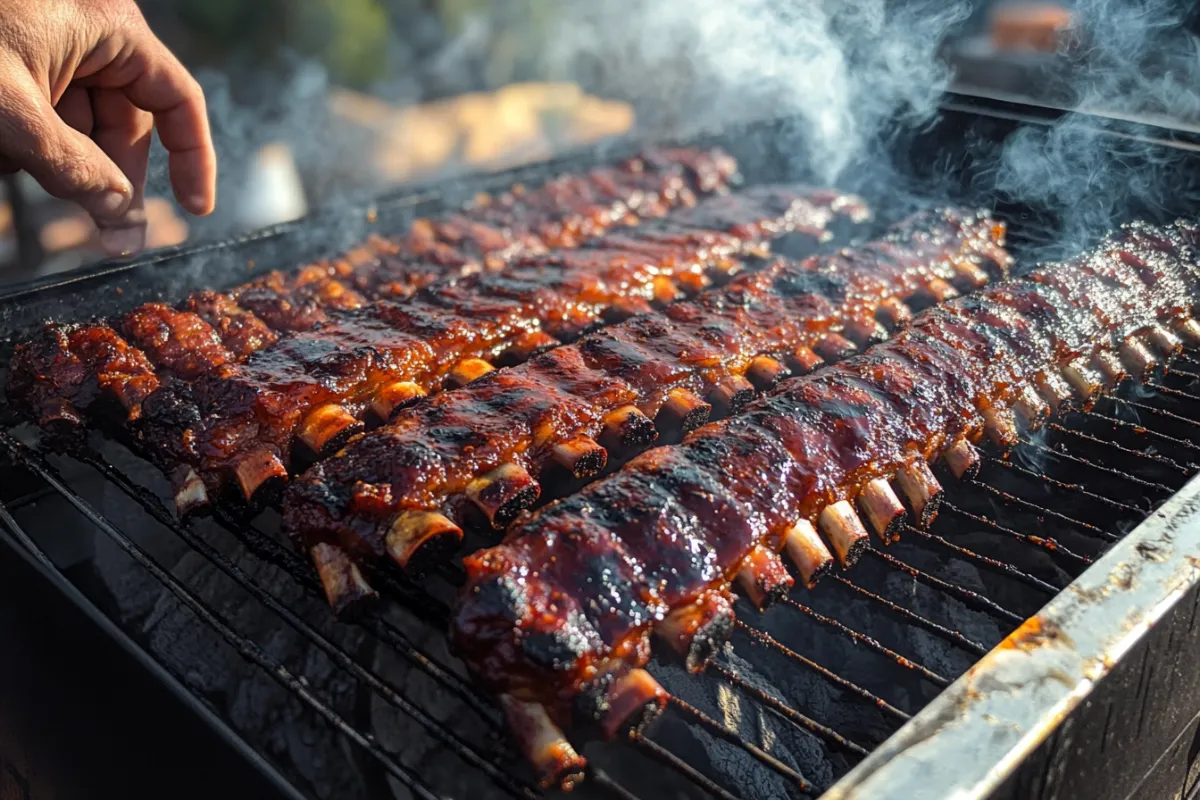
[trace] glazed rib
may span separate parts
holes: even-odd
[[[713,198],[662,220],[576,250],[560,250],[520,260],[502,274],[479,274],[429,287],[405,303],[381,301],[353,311],[333,315],[313,329],[286,337],[239,364],[231,361],[188,382],[173,382],[146,400],[139,422],[142,443],[171,462],[192,466],[192,473],[182,472],[191,487],[198,476],[212,492],[233,481],[246,499],[286,480],[290,464],[334,452],[372,417],[385,422],[398,407],[448,386],[462,385],[493,369],[492,361],[520,362],[633,305],[635,310],[694,291],[740,268],[746,255],[765,252],[769,239],[793,232],[818,240],[829,236],[829,224],[841,215],[861,220],[866,210],[854,199],[831,191],[795,187],[757,187],[737,195]]]
[[[308,551],[322,541],[363,557],[386,556],[408,568],[423,548],[426,561],[461,538],[463,525],[482,510],[487,522],[501,528],[539,495],[538,477],[558,471],[583,479],[603,470],[610,449],[623,458],[655,441],[678,436],[704,423],[712,412],[724,417],[749,402],[757,391],[771,387],[791,369],[804,372],[822,362],[819,351],[831,360],[889,334],[875,317],[885,317],[894,329],[907,314],[905,302],[951,279],[973,286],[1008,273],[1008,257],[1003,248],[1003,225],[988,216],[946,211],[915,214],[879,241],[798,263],[784,259],[693,298],[588,335],[573,345],[557,348],[513,369],[497,371],[456,392],[445,393],[401,412],[395,420],[352,444],[344,453],[319,463],[292,485],[285,508],[285,526]]]
[[[124,352],[140,349],[157,377],[191,378],[232,361],[241,361],[277,340],[280,333],[309,330],[328,319],[329,311],[363,307],[366,297],[405,296],[438,278],[497,268],[522,253],[545,253],[550,246],[572,246],[615,225],[635,224],[642,218],[660,217],[672,208],[695,205],[696,197],[723,191],[736,172],[736,162],[721,150],[653,150],[614,166],[596,168],[581,176],[562,176],[532,191],[519,186],[497,197],[483,197],[465,211],[436,219],[419,219],[400,243],[376,236],[336,258],[304,267],[293,274],[273,272],[228,292],[197,291],[176,308],[160,303],[146,304],[113,321],[110,329],[103,323],[40,331],[33,349],[18,349],[17,366],[34,372],[21,379],[30,384],[40,375],[38,398],[14,398],[36,421],[46,416],[60,423],[85,417],[89,408],[72,403],[72,398],[101,398],[82,384],[104,383],[111,391],[103,395],[106,401],[116,397],[139,402],[146,395],[138,390],[126,392],[112,384],[121,373],[106,376],[74,374],[62,382],[64,392],[54,393],[54,364],[70,365],[75,372],[104,369],[104,359],[90,343],[106,342]],[[125,410],[135,418],[141,409],[132,405]],[[76,351],[66,349],[74,342],[82,348]],[[39,358],[24,361],[35,350]]]
[[[1005,282],[923,312],[903,334],[814,375],[791,379],[735,417],[697,429],[680,445],[645,452],[617,473],[519,522],[503,543],[467,558],[468,581],[460,594],[452,626],[452,644],[478,680],[522,710],[543,709],[538,739],[522,736],[526,751],[548,779],[561,770],[562,726],[594,721],[608,734],[621,728],[624,714],[660,705],[661,691],[645,671],[652,633],[660,635],[699,669],[727,634],[733,618],[730,591],[733,583],[760,605],[788,589],[792,581],[778,554],[784,550],[810,584],[835,559],[850,566],[866,540],[868,524],[882,537],[894,535],[893,516],[906,513],[891,487],[893,480],[921,525],[933,518],[941,491],[929,465],[942,457],[955,475],[970,471],[977,458],[972,443],[986,437],[1003,449],[1014,445],[1019,427],[1037,428],[1054,407],[1087,404],[1129,372],[1136,378],[1177,352],[1181,334],[1195,340],[1194,314],[1200,294],[1194,226],[1179,223],[1168,228],[1131,224],[1076,261],[1040,268],[1023,280]]]

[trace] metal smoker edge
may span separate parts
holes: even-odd
[[[977,663],[823,795],[823,800],[901,800],[964,800],[987,797],[1089,695],[1095,685],[1200,579],[1200,479],[1198,475],[1039,611]]]

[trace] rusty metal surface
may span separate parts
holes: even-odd
[[[997,789],[1015,768],[1089,695],[1094,687],[1200,579],[1200,480],[1198,476],[953,684],[825,794],[825,800],[984,798]]]

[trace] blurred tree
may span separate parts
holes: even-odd
[[[265,70],[284,52],[320,60],[336,83],[363,89],[386,75],[388,64],[389,18],[383,0],[259,0],[250,4],[239,0],[142,0],[148,17],[190,65],[222,68],[233,62]]]

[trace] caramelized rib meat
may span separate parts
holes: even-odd
[[[851,319],[870,318],[885,299],[909,299],[932,279],[953,278],[960,264],[987,269],[995,276],[1006,274],[1009,259],[1002,246],[1003,228],[986,216],[946,211],[915,215],[879,241],[800,263],[779,260],[761,271],[737,277],[726,286],[587,335],[577,343],[552,350],[518,367],[493,373],[460,390],[444,394],[405,411],[390,424],[354,443],[344,454],[318,464],[293,485],[285,510],[286,527],[308,546],[327,537],[357,552],[374,553],[398,515],[417,509],[436,510],[463,526],[477,504],[468,499],[467,488],[498,466],[515,463],[534,476],[565,462],[569,469],[580,443],[606,442],[625,457],[653,441],[653,436],[606,437],[606,423],[617,410],[631,405],[647,420],[658,420],[662,438],[675,434],[663,410],[681,396],[730,399],[719,411],[734,413],[754,396],[754,386],[745,380],[731,393],[720,393],[764,360],[779,365],[796,347],[813,346],[831,331],[841,331]],[[348,489],[358,486],[374,487],[369,503]]]
[[[106,341],[122,351],[141,349],[161,378],[185,380],[247,358],[289,332],[307,331],[329,320],[329,313],[362,307],[366,297],[406,297],[437,279],[495,267],[520,254],[545,252],[549,244],[537,238],[540,231],[557,242],[569,231],[573,241],[615,225],[634,224],[642,217],[662,216],[671,208],[695,202],[695,196],[724,190],[736,172],[736,162],[721,150],[654,150],[613,166],[598,167],[581,176],[564,176],[532,190],[521,188],[495,197],[483,197],[465,211],[438,219],[417,221],[407,243],[373,236],[340,256],[302,268],[293,275],[275,271],[227,293],[196,292],[175,311],[159,304],[145,305],[111,324],[65,327],[59,342]],[[35,349],[31,344],[19,357],[8,388],[19,406],[42,406],[53,399],[56,381],[67,394],[80,384],[104,385],[113,399],[143,398],[139,386],[121,387],[118,373],[58,379],[52,374],[57,365],[81,363],[70,350],[53,351],[44,338]],[[87,416],[64,395],[53,402],[64,409],[58,420]],[[17,394],[33,391],[40,396],[23,403]],[[141,411],[136,405],[126,410],[136,417]],[[117,330],[134,339],[123,341]]]
[[[705,284],[713,273],[730,271],[747,248],[758,248],[766,231],[800,230],[823,236],[834,216],[833,203],[861,219],[862,207],[838,196],[819,191],[820,203],[810,202],[807,190],[766,187],[747,191],[735,201],[722,198],[721,211],[705,211],[716,228],[705,229],[667,219],[639,239],[640,230],[620,234],[620,242],[640,245],[620,250],[603,237],[587,248],[554,252],[520,261],[502,274],[483,273],[427,289],[406,304],[381,301],[352,312],[333,314],[315,329],[284,338],[241,364],[228,364],[188,383],[174,383],[148,405],[140,427],[145,442],[155,450],[186,454],[186,460],[216,488],[250,451],[267,446],[286,464],[298,455],[321,455],[351,436],[379,393],[399,381],[413,385],[422,393],[436,393],[445,377],[469,361],[483,359],[482,370],[469,370],[464,381],[490,368],[488,364],[527,334],[542,332],[556,340],[571,339],[598,322],[615,303],[639,296],[651,303],[656,284],[667,282],[686,294]],[[191,406],[186,429],[178,427],[183,407]]]
[[[1011,408],[1048,377],[1081,360],[1116,351],[1150,331],[1187,323],[1200,297],[1200,276],[1194,248],[1196,229],[1182,224],[1162,229],[1135,223],[1073,262],[1041,268],[1023,280],[1006,282],[924,312],[905,332],[865,353],[809,376],[790,379],[737,417],[697,429],[681,445],[647,451],[615,474],[521,521],[501,544],[467,558],[468,581],[460,594],[452,627],[452,643],[477,678],[494,691],[544,705],[558,724],[567,725],[588,689],[641,666],[649,656],[649,633],[674,611],[728,588],[753,553],[781,550],[786,533],[800,523],[817,524],[826,536],[838,532],[835,508],[845,509],[870,483],[904,473],[906,481],[933,481],[914,475],[943,453],[956,453],[982,437],[990,419]]]
[[[130,345],[109,328],[89,325],[57,325],[47,324],[30,340],[16,347],[10,370],[9,395],[16,407],[43,427],[69,427],[82,424],[83,416],[106,412],[113,405],[119,406],[119,417],[134,418],[140,411],[142,401],[158,387],[159,383],[152,366],[143,353]]]

